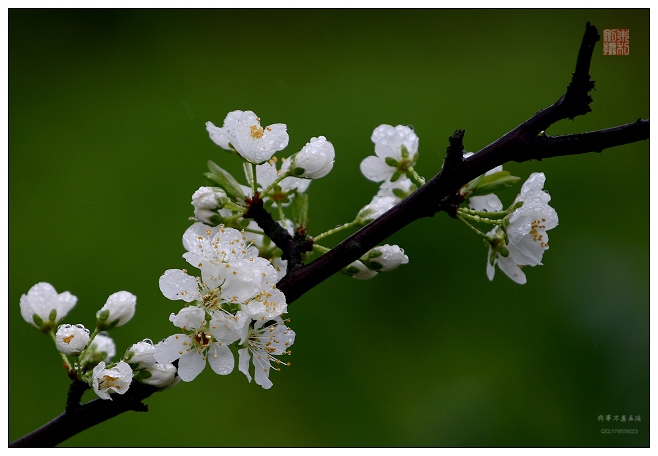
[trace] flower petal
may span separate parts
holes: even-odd
[[[208,350],[208,362],[212,370],[219,375],[228,375],[234,370],[234,358],[232,353],[228,346],[224,344],[212,343]]]

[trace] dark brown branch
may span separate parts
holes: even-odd
[[[10,447],[52,447],[85,430],[127,411],[148,411],[147,406],[141,402],[159,389],[133,381],[128,391],[124,395],[112,394],[113,400],[96,399],[77,407],[69,407],[70,411],[66,411],[48,423],[36,430],[9,444]]]
[[[288,261],[287,268],[288,271],[295,270],[303,265],[302,254],[312,250],[312,243],[305,234],[300,232],[296,233],[294,237],[289,234],[287,230],[274,220],[269,212],[264,208],[263,200],[256,194],[253,198],[247,201],[249,208],[243,217],[254,219],[267,236],[283,251],[282,258]]]
[[[590,80],[589,70],[594,46],[600,37],[595,27],[587,23],[585,32],[577,59],[576,68],[565,94],[551,106],[538,112],[531,118],[467,159],[457,160],[455,151],[457,139],[461,145],[462,133],[459,138],[451,137],[449,152],[441,172],[415,192],[386,213],[343,241],[326,254],[307,265],[289,272],[277,285],[285,294],[289,304],[339,270],[348,265],[401,229],[419,218],[432,216],[437,212],[453,207],[458,198],[460,188],[473,179],[500,165],[512,161],[540,160],[546,158],[602,151],[603,149],[649,139],[649,121],[645,120],[604,130],[572,135],[549,137],[543,132],[559,120],[570,119],[590,111],[591,98],[588,92],[594,88],[594,82]]]

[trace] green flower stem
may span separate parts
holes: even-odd
[[[456,217],[459,220],[463,223],[470,229],[476,233],[479,236],[490,242],[493,240],[492,238],[471,224],[466,220],[458,213]]]
[[[256,167],[257,165],[253,163],[251,163],[252,169],[252,177],[253,175],[252,184],[252,191],[253,195],[255,195],[257,191],[257,176]]]
[[[349,228],[359,224],[358,220],[356,218],[355,220],[336,227],[318,235],[312,238],[316,241],[330,235]]]
[[[89,343],[88,341],[87,347],[83,350],[78,359],[81,361],[83,360],[84,356],[91,345],[91,344],[96,336],[100,331],[100,330],[97,326],[92,333],[91,332]]]
[[[477,211],[469,208],[461,207],[457,210],[463,213],[477,216],[486,217],[504,217],[514,211],[509,209],[501,211],[493,211],[489,212],[485,211]]]
[[[328,248],[314,243],[313,246],[313,250],[319,252],[323,254],[329,252],[331,249]]]
[[[466,218],[474,221],[479,222],[497,225],[502,225],[503,221],[501,220],[497,220],[486,217],[482,217],[478,215],[472,215],[468,213],[464,212],[462,212],[460,207],[460,209],[458,209],[458,214],[462,217],[466,219]]]
[[[224,205],[223,207],[232,211],[233,212],[239,212],[241,213],[245,211],[245,207],[231,201],[227,201]]]
[[[286,171],[288,172],[283,173],[276,178],[266,189],[261,192],[261,198],[263,198],[280,182],[287,177],[291,176],[290,171]]]
[[[277,201],[277,206],[279,215],[279,219],[283,224],[285,220],[286,219],[282,204],[280,201]],[[285,224],[284,227],[285,229]]]
[[[416,186],[417,187],[419,188],[425,184],[425,179],[418,174],[413,167],[414,166],[409,166],[406,170],[406,172],[408,176]]]
[[[244,227],[246,228],[241,228],[241,231],[247,232],[259,235],[265,235],[265,233],[263,231],[249,228]]]
[[[67,356],[62,353],[58,350],[66,367],[68,371],[71,371],[72,367],[73,367]],[[55,333],[53,329],[49,329],[48,333],[55,344],[56,344],[56,338]]]

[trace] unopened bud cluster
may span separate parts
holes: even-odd
[[[111,394],[124,394],[129,388],[134,377],[141,381],[144,376],[137,378],[138,371],[147,367],[154,369],[155,360],[148,366],[135,366],[134,370],[123,360],[111,361],[116,354],[115,342],[104,332],[125,324],[134,316],[136,305],[136,297],[131,293],[123,291],[112,294],[96,314],[95,328],[91,333],[84,325],[60,323],[77,303],[77,297],[68,292],[58,293],[52,285],[43,282],[35,285],[20,300],[21,314],[25,320],[43,332],[50,334],[67,367],[69,374],[86,383],[103,399],[111,399]],[[156,367],[170,372],[167,377],[161,376],[159,381],[148,383],[159,388],[169,386],[173,381],[176,370],[173,365]]]

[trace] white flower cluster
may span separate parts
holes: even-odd
[[[556,227],[558,223],[558,216],[555,210],[548,204],[550,196],[543,188],[546,179],[543,173],[533,173],[523,185],[520,193],[516,198],[513,206],[519,206],[505,218],[502,226],[497,226],[487,234],[492,238],[487,260],[487,276],[493,281],[496,264],[508,276],[514,281],[520,284],[526,283],[526,276],[520,267],[542,265],[541,261],[545,250],[549,248],[547,231]]]
[[[248,237],[258,249],[260,256],[271,260],[284,276],[287,263],[280,258],[282,253],[264,234],[254,221],[242,218],[253,199],[261,200],[279,224],[292,235],[296,229],[306,231],[307,198],[305,194],[312,180],[326,176],[333,168],[335,153],[332,143],[323,136],[314,137],[298,152],[284,158],[279,158],[273,155],[288,146],[289,139],[286,124],[274,124],[263,128],[258,117],[251,111],[231,111],[226,117],[222,126],[217,128],[211,121],[205,124],[211,140],[222,148],[237,153],[244,161],[243,166],[247,185],[241,184],[229,173],[213,162],[209,162],[209,173],[204,174],[213,185],[199,188],[192,196],[195,220],[209,226],[222,225],[227,228],[245,229]],[[292,214],[285,212],[292,205]]]
[[[187,251],[183,256],[193,266],[200,270],[202,277],[192,277],[184,270],[173,269],[166,271],[160,279],[160,288],[164,296],[172,300],[181,300],[192,305],[184,307],[177,313],[170,316],[170,321],[182,331],[167,338],[155,346],[154,358],[158,363],[178,363],[178,374],[183,381],[192,381],[204,370],[207,361],[213,371],[221,376],[233,372],[235,362],[231,346],[237,346],[239,358],[239,369],[251,381],[249,362],[255,367],[255,382],[267,390],[273,385],[268,376],[273,364],[283,364],[276,356],[290,353],[289,348],[294,342],[295,334],[280,317],[287,309],[285,295],[276,288],[278,272],[267,259],[258,256],[258,248],[251,244],[244,232],[224,226],[212,227],[196,222],[183,234],[183,244]]]
[[[381,182],[379,190],[368,205],[362,208],[357,217],[363,225],[379,217],[389,210],[416,189],[418,184],[413,182],[412,177],[416,176],[413,167],[418,157],[418,149],[419,139],[411,127],[399,125],[395,127],[388,125],[381,125],[373,131],[371,139],[375,146],[375,156],[366,157],[361,163],[360,168],[365,177],[374,182]]]
[[[414,191],[425,181],[415,173],[413,166],[417,161],[419,139],[411,127],[399,125],[394,127],[390,125],[380,125],[372,132],[371,139],[375,146],[375,155],[366,157],[361,163],[360,168],[364,176],[369,180],[380,183],[379,189],[369,204],[363,207],[357,215],[356,220],[358,224],[364,225],[380,217]],[[408,258],[403,249],[396,245],[385,245],[374,248],[363,257],[344,268],[343,272],[357,279],[365,280],[373,278],[380,272],[387,272],[396,269],[399,265],[408,263]]]
[[[116,353],[116,347],[113,340],[102,331],[125,325],[134,315],[136,306],[136,297],[125,290],[112,294],[96,315],[96,325],[92,334],[84,325],[59,324],[77,302],[77,298],[68,292],[58,294],[52,285],[43,282],[35,285],[20,300],[20,307],[23,318],[38,329],[52,335],[57,349],[61,354],[69,371],[76,374],[78,379],[89,384],[101,399],[111,399],[111,393],[124,394],[129,388],[134,375],[140,369],[163,370],[170,372],[168,376],[161,375],[146,381],[154,375],[141,373],[138,380],[163,389],[174,381],[175,366],[155,365],[155,359],[150,366],[135,366],[135,372],[125,361],[111,362]]]

